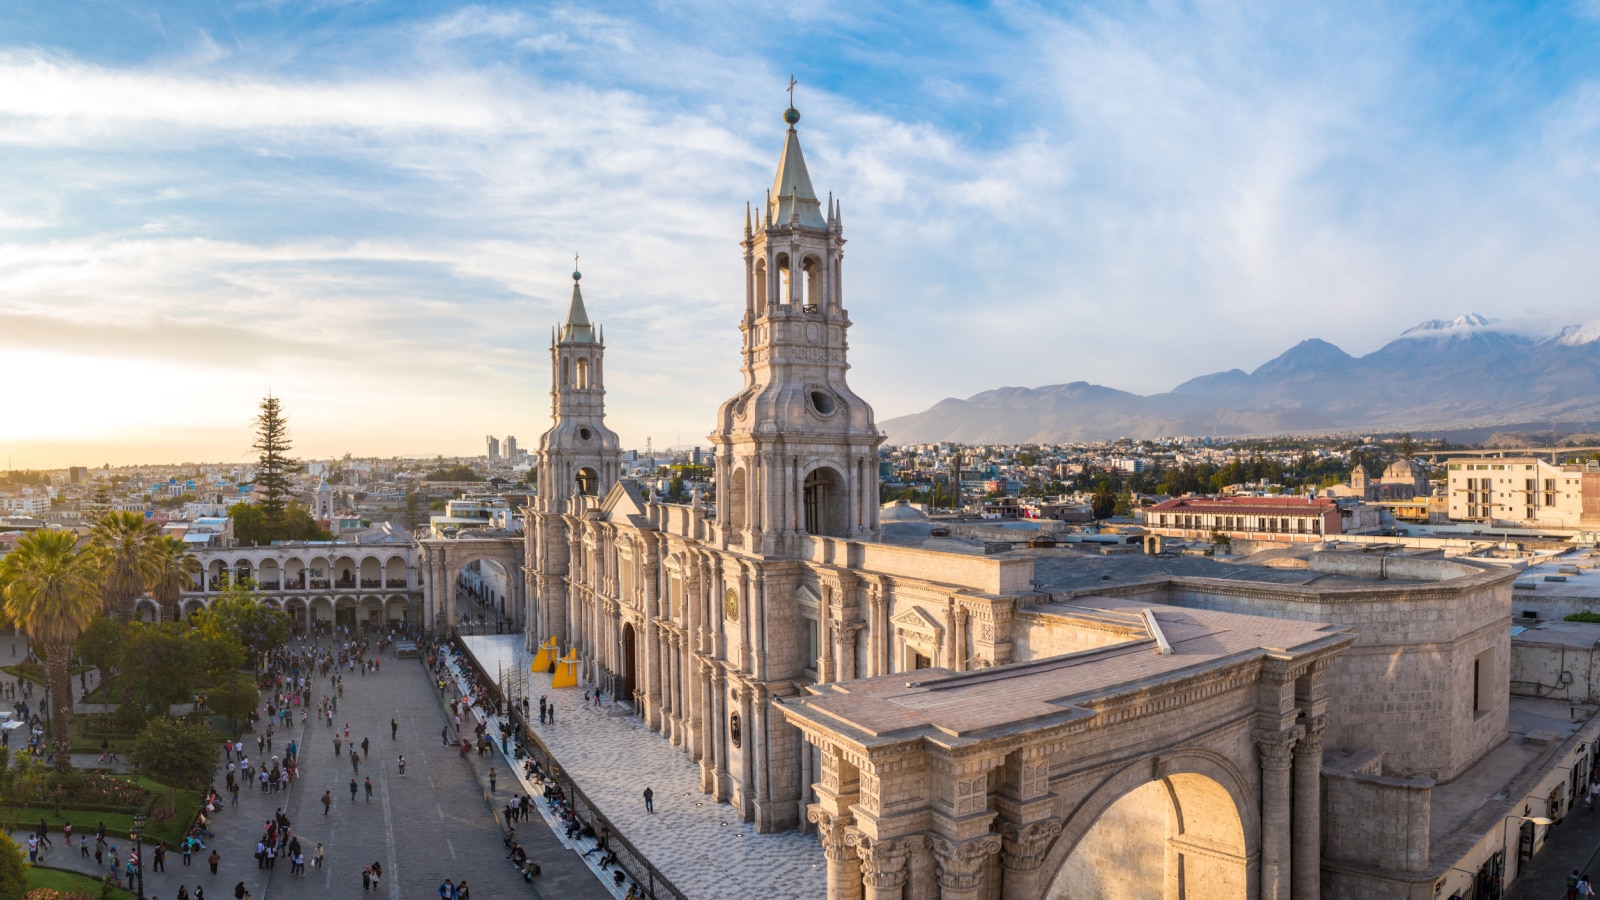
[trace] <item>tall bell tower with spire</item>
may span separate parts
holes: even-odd
[[[579,284],[581,274],[574,270],[572,296],[566,321],[551,334],[552,427],[539,438],[537,458],[537,496],[524,524],[530,538],[525,544],[528,596],[531,607],[527,637],[530,650],[545,638],[557,634],[570,640],[567,576],[570,570],[571,515],[581,515],[582,505],[604,495],[620,477],[621,455],[619,437],[604,424],[604,332],[589,321]]]
[[[552,333],[551,347],[552,409],[553,426],[540,437],[538,457],[538,511],[552,513],[565,509],[566,500],[576,493],[591,496],[603,496],[620,476],[620,444],[617,435],[605,425],[604,394],[603,331],[589,321],[580,288],[581,273],[574,270],[571,302],[565,323]]]
[[[748,207],[742,244],[746,266],[746,308],[741,321],[743,390],[719,408],[717,430],[709,437],[717,449],[718,518],[725,544],[762,554],[785,555],[796,536],[809,535],[870,539],[878,534],[878,448],[882,442],[871,407],[851,390],[846,381],[849,318],[843,302],[842,256],[844,243],[840,207],[830,196],[825,207],[815,192],[802,153],[796,127],[801,115],[792,105],[782,115],[788,126],[776,176],[766,201],[752,219]]]

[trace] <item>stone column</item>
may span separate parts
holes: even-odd
[[[940,887],[940,900],[977,900],[988,895],[984,889],[983,873],[987,857],[1001,850],[1001,836],[989,834],[969,840],[953,842],[941,837],[932,838],[932,843],[937,877]]]
[[[1021,827],[1005,821],[1001,826],[1002,897],[1006,900],[1030,900],[1044,895],[1043,886],[1039,882],[1043,860],[1053,841],[1062,832],[1063,822],[1057,818],[1048,818]]]
[[[863,900],[863,888],[860,861],[853,849],[847,844],[850,816],[830,814],[822,805],[813,805],[808,811],[806,818],[817,826],[818,837],[823,848],[827,865],[827,900]]]
[[[903,900],[905,887],[910,875],[908,863],[913,853],[925,846],[926,838],[921,835],[895,839],[872,839],[853,828],[846,841],[853,845],[859,859],[864,891],[864,900]]]
[[[726,676],[720,668],[713,672],[711,685],[714,726],[712,730],[712,744],[714,748],[714,770],[712,778],[712,795],[719,802],[727,802],[730,796],[729,739],[728,735],[727,682]]]
[[[1291,864],[1292,753],[1302,729],[1296,727],[1280,731],[1256,731],[1255,736],[1262,776],[1261,815],[1261,831],[1262,835],[1260,893],[1261,900],[1290,900]]]
[[[1292,900],[1320,900],[1321,817],[1320,800],[1320,778],[1323,754],[1322,734],[1327,722],[1327,716],[1322,715],[1306,719],[1303,736],[1294,747],[1293,848]]]

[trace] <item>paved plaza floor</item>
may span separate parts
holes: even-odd
[[[443,746],[440,731],[449,719],[427,672],[418,662],[385,656],[380,674],[365,676],[348,671],[333,729],[315,722],[275,734],[274,747],[279,756],[290,739],[302,739],[301,776],[287,794],[261,794],[258,789],[242,791],[237,807],[225,804],[213,820],[215,836],[207,845],[219,849],[222,859],[215,876],[204,863],[209,850],[196,854],[190,867],[183,866],[179,854],[170,852],[166,872],[152,872],[146,848],[145,896],[171,900],[180,884],[204,886],[208,900],[228,900],[241,880],[255,899],[360,896],[362,867],[377,861],[384,872],[378,895],[392,899],[435,897],[443,879],[467,880],[475,898],[536,898],[587,900],[615,895],[541,820],[521,823],[518,838],[544,872],[530,887],[509,863],[494,809],[504,805],[511,785],[508,765],[499,757],[460,756],[457,750]],[[288,815],[307,859],[307,875],[296,878],[284,858],[271,871],[257,868],[253,846],[278,807]],[[57,820],[50,822],[55,847],[45,864],[99,874],[92,860],[64,847]],[[347,721],[356,744],[369,738],[372,754],[353,770],[347,754],[335,758],[332,736]],[[488,766],[496,765],[502,778],[492,807],[486,796]],[[310,867],[316,843],[324,843],[326,858],[321,870]],[[330,693],[328,679],[317,678],[312,689],[314,699]],[[93,832],[94,821],[73,821],[78,835]],[[334,800],[326,816],[319,798],[329,790]],[[367,801],[361,781],[371,777],[373,797]],[[127,840],[114,839],[122,859],[127,860]],[[349,799],[352,775],[358,780],[358,799]],[[390,740],[390,718],[399,724],[397,739]],[[397,758],[405,755],[406,776],[398,773]]]
[[[542,694],[557,705],[555,725],[535,726],[539,738],[583,791],[630,841],[680,890],[696,900],[722,898],[818,898],[826,895],[826,871],[823,852],[815,836],[795,831],[759,835],[750,824],[740,821],[736,809],[699,792],[699,767],[681,749],[650,731],[622,705],[583,706],[583,686],[552,691],[548,674],[527,675],[533,705]],[[462,641],[492,678],[500,671],[525,673],[531,661],[520,635],[465,636]],[[641,793],[647,785],[653,789],[655,814],[645,812]]]

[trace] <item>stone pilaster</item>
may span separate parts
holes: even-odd
[[[1321,715],[1306,719],[1303,736],[1294,746],[1293,855],[1292,900],[1320,900],[1321,838],[1320,779],[1323,755],[1322,735],[1329,717]]]
[[[983,876],[986,861],[989,856],[1000,851],[1002,842],[1000,835],[991,834],[969,840],[953,842],[941,837],[933,837],[932,844],[937,877],[940,887],[940,900],[975,900],[986,895]]]
[[[1021,826],[1006,822],[1001,824],[1002,899],[1007,900],[1029,900],[1042,896],[1044,892],[1039,882],[1042,863],[1050,847],[1063,828],[1063,822],[1058,818],[1049,818]]]
[[[926,845],[926,837],[919,835],[894,839],[873,839],[853,828],[847,837],[847,843],[854,847],[860,862],[860,870],[864,888],[864,900],[903,900],[904,892],[910,873],[908,864],[913,854]]]
[[[1260,900],[1289,900],[1291,892],[1292,823],[1290,813],[1292,802],[1292,764],[1293,748],[1303,730],[1298,727],[1278,731],[1258,730],[1254,734],[1261,768],[1261,830],[1262,834]]]

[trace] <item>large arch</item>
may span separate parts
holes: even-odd
[[[1260,812],[1251,787],[1231,761],[1210,750],[1193,748],[1158,759],[1145,759],[1125,767],[1096,787],[1067,817],[1061,833],[1044,860],[1043,871],[1050,873],[1046,900],[1078,900],[1083,897],[1110,900],[1222,900],[1259,896]]]

